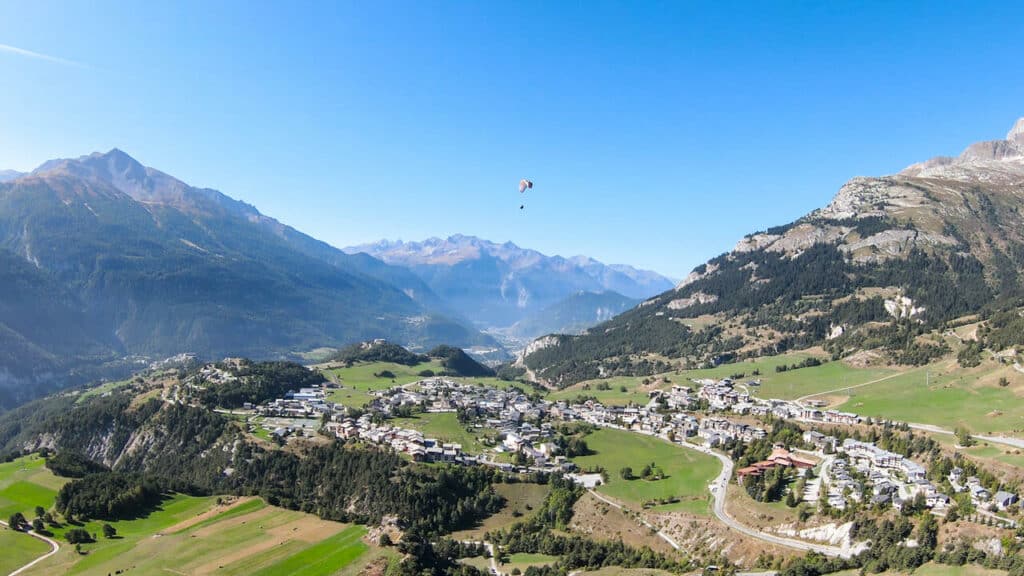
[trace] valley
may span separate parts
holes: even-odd
[[[1024,3],[408,2],[155,2],[0,2],[0,152],[0,576],[1024,576],[1024,76],[1019,75]]]

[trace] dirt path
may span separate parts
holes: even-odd
[[[804,408],[804,402],[815,397],[824,396],[844,391],[861,388],[891,379],[903,375],[902,371],[891,375],[890,375],[867,382],[855,385],[843,387],[825,391],[818,392],[800,397],[795,400],[795,403]]]

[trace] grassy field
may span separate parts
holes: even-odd
[[[441,373],[444,369],[438,360],[431,361],[414,366],[383,362],[363,363],[356,364],[350,367],[326,368],[320,369],[327,377],[342,387],[328,394],[328,400],[352,407],[360,407],[372,399],[370,392],[413,383],[423,379],[419,372],[430,370],[437,374]],[[507,388],[516,384],[491,377],[453,377],[452,380],[466,384],[478,384],[501,389]],[[396,376],[392,379],[373,376],[388,370]]]
[[[334,574],[358,562],[371,547],[362,540],[366,528],[320,520],[310,515],[269,506],[259,499],[246,500],[233,506],[218,506],[213,497],[199,498],[177,495],[144,519],[115,522],[119,538],[108,540],[101,537],[96,543],[83,545],[84,555],[77,555],[70,546],[63,547],[58,555],[43,562],[29,574],[69,573],[101,576],[124,569],[137,574],[175,573],[179,574],[272,575],[299,574],[311,576]],[[85,529],[94,531],[90,522]]]
[[[949,427],[964,426],[976,433],[1021,433],[1024,428],[1024,377],[1010,368],[989,361],[976,368],[963,369],[950,360],[910,370],[896,377],[851,391],[839,408],[860,414]],[[1011,385],[1004,388],[997,384],[999,378],[1004,376],[1010,379]]]
[[[321,520],[310,515],[269,506],[259,499],[240,500],[230,505],[218,505],[216,497],[197,497],[175,494],[166,499],[156,510],[142,518],[111,522],[118,532],[114,539],[103,538],[101,521],[86,521],[81,527],[98,537],[96,542],[82,545],[83,555],[76,554],[73,547],[64,543],[64,533],[73,526],[66,523],[50,529],[55,540],[62,543],[60,552],[31,569],[30,574],[67,574],[104,575],[128,569],[135,574],[155,574],[159,573],[265,575],[299,574],[317,576],[352,570],[391,553],[368,546],[362,539],[366,528]],[[43,466],[43,458],[33,455],[0,465],[0,517],[19,511],[32,519],[36,505],[51,509],[58,488],[67,480],[55,476]],[[48,548],[43,542],[4,529],[0,534],[0,546],[6,551],[0,563],[0,572],[10,564],[13,569],[46,552]]]
[[[443,442],[451,442],[461,444],[464,451],[477,454],[490,450],[483,445],[478,438],[486,433],[496,433],[493,429],[484,428],[467,431],[464,425],[459,422],[455,413],[444,412],[446,413],[422,413],[410,418],[397,418],[390,420],[389,424],[403,428],[418,430],[428,437],[437,439]]]
[[[0,548],[3,552],[0,556],[0,574],[8,574],[21,567],[38,557],[48,552],[50,548],[47,544],[26,534],[20,533],[4,528],[0,528]]]
[[[709,514],[709,499],[707,485],[720,471],[720,463],[713,457],[671,444],[661,439],[630,432],[606,429],[600,429],[585,437],[586,443],[595,454],[573,459],[583,469],[602,465],[608,472],[608,483],[597,488],[601,493],[638,506],[647,500],[680,497],[689,510]],[[666,478],[654,482],[640,479],[624,480],[619,474],[620,469],[629,466],[637,476],[644,466],[653,462],[666,473]]]
[[[381,362],[367,363],[359,363],[349,367],[322,369],[323,374],[342,387],[328,394],[327,399],[347,406],[360,407],[372,399],[370,392],[412,383],[424,378],[418,374],[426,369],[438,372],[444,369],[437,360],[415,366],[406,366],[401,364]],[[382,378],[375,375],[387,371],[394,373],[394,378]]]
[[[11,462],[0,464],[0,518],[6,520],[9,515],[15,512],[21,512],[30,520],[35,517],[33,510],[36,505],[48,509],[52,506],[58,490],[68,480],[57,477],[44,466],[45,462],[38,454],[17,459]]]
[[[542,554],[517,553],[509,555],[509,561],[500,565],[503,572],[512,572],[515,568],[519,568],[523,573],[528,568],[532,566],[541,566],[551,564],[558,560],[558,556],[553,556]]]
[[[500,530],[515,523],[529,519],[533,512],[540,507],[549,490],[548,486],[529,483],[515,483],[511,484],[495,484],[495,491],[507,499],[506,506],[499,512],[489,517],[478,526],[473,528],[453,533],[452,537],[458,540],[476,540],[481,538],[485,532]]]
[[[895,370],[878,368],[866,369],[853,368],[842,362],[827,362],[820,366],[776,372],[776,366],[798,363],[813,355],[801,352],[762,358],[704,369],[672,372],[649,377],[655,384],[644,387],[642,377],[619,377],[583,382],[551,394],[549,398],[553,400],[565,400],[574,398],[581,394],[595,397],[605,405],[645,404],[648,400],[648,391],[652,389],[668,389],[672,384],[692,385],[691,379],[719,379],[743,374],[740,384],[756,379],[763,383],[759,388],[751,387],[751,394],[767,398],[793,399],[821,391],[862,384],[897,372]],[[597,390],[598,383],[607,383],[610,390]]]

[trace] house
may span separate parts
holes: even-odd
[[[1002,510],[1006,509],[1018,502],[1019,498],[1016,494],[1005,491],[998,491],[993,497],[993,502]]]

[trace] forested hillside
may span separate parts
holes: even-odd
[[[921,337],[969,317],[988,321],[981,335],[999,350],[1024,345],[1024,335],[1007,327],[1017,326],[1024,295],[1024,134],[1012,130],[1006,140],[971,145],[959,158],[939,158],[913,166],[895,176],[853,179],[842,188],[830,204],[792,223],[745,236],[734,249],[699,266],[678,286],[579,336],[545,338],[528,347],[524,363],[548,383],[563,385],[600,375],[647,374],[673,366],[692,366],[822,345],[837,358],[868,349],[884,351],[895,364],[922,364],[949,351],[944,345]]]

